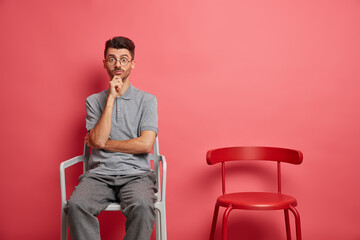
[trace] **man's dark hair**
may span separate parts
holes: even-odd
[[[105,42],[104,58],[106,58],[107,49],[109,48],[122,49],[126,49],[130,52],[132,59],[133,60],[134,60],[135,50],[135,46],[133,42],[133,41],[128,38],[119,36],[117,36]]]

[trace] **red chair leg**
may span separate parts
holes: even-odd
[[[215,233],[217,220],[219,208],[219,207],[216,203],[215,208],[213,218],[211,230],[210,236],[210,240],[214,240]]]
[[[297,210],[292,206],[289,207],[289,208],[293,213],[295,217],[296,228],[296,232],[297,240],[301,240],[302,239],[301,232],[300,216]]]
[[[284,209],[285,220],[286,228],[287,240],[291,240],[291,233],[289,219],[289,214],[288,209]]]
[[[222,236],[222,240],[226,240],[227,238],[227,222],[229,214],[233,207],[232,205],[229,205],[226,209],[224,213],[223,220]]]

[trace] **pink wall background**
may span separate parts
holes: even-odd
[[[107,77],[102,65],[104,41],[115,35],[129,36],[136,42],[136,68],[132,74],[132,83],[137,87],[155,94],[159,104],[160,150],[168,159],[167,206],[168,240],[208,239],[215,198],[221,192],[219,166],[207,166],[205,160],[206,150],[217,147],[240,145],[263,145],[293,148],[304,151],[304,163],[299,166],[284,166],[283,191],[297,197],[302,220],[303,238],[309,240],[359,240],[360,194],[359,190],[360,82],[360,2],[355,0],[343,1],[332,0],[300,1],[208,1],[194,0],[172,1],[18,1],[2,0],[0,4],[1,57],[0,61],[1,147],[0,190],[1,194],[0,239],[8,240],[27,239],[58,239],[60,235],[60,198],[58,169],[60,162],[82,153],[82,146],[85,133],[85,97],[107,87]],[[273,240],[286,239],[282,212],[245,212],[237,211],[230,214],[229,239],[242,239]],[[272,191],[276,187],[268,184],[276,179],[268,167],[257,169],[235,165],[236,170],[241,173],[240,181],[233,180],[237,171],[231,171],[231,189],[247,189],[254,186]],[[100,218],[103,239],[122,239],[124,219],[120,213],[101,213]],[[255,181],[243,170],[263,174],[265,183]],[[69,172],[75,185],[79,168]]]

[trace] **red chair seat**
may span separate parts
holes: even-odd
[[[231,193],[220,196],[217,200],[217,204],[223,207],[226,207],[230,205],[237,209],[252,210],[273,210],[288,209],[290,205],[294,207],[297,205],[296,199],[290,196],[282,194],[265,192],[241,192],[239,193]]]

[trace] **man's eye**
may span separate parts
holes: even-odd
[[[115,58],[111,57],[110,56],[109,61],[112,62],[116,61]]]
[[[128,59],[126,58],[122,58],[121,61],[125,63],[126,62],[128,62]]]

